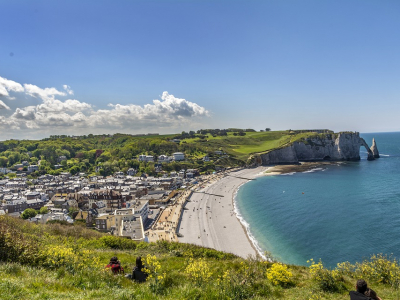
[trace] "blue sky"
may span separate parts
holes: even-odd
[[[0,140],[11,138],[41,138],[53,134],[177,132],[207,128],[222,128],[235,127],[261,129],[269,127],[274,130],[289,129],[328,128],[336,131],[349,130],[365,132],[398,131],[400,106],[400,35],[400,1],[280,1],[167,1],[20,1],[0,1],[1,19],[0,60]]]

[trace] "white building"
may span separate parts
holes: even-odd
[[[154,157],[150,155],[139,155],[139,161],[150,162],[154,162]]]
[[[185,156],[184,153],[180,152],[175,152],[174,154],[173,152],[174,160],[177,161],[181,161],[185,160]]]
[[[134,214],[139,215],[142,217],[142,221],[144,222],[147,220],[149,212],[149,201],[145,200],[134,200],[126,203],[126,208],[134,210]]]
[[[40,170],[39,169],[38,165],[30,165],[31,166],[28,166],[27,170],[29,171],[27,172],[32,172]]]
[[[166,155],[162,155],[158,156],[158,162],[161,163],[169,163],[172,159],[172,158]]]

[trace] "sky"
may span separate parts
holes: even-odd
[[[111,133],[174,133],[205,128],[244,128],[281,130],[292,129],[330,129],[336,131],[380,132],[400,130],[400,1],[371,0],[267,0],[263,1],[175,0],[118,0],[108,1],[0,0],[0,139],[33,139],[62,134],[74,135]]]

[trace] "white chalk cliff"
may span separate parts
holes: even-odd
[[[280,149],[276,149],[262,154],[255,155],[255,163],[264,165],[279,164],[295,164],[304,161],[353,161],[360,160],[360,146],[364,146],[368,153],[368,160],[373,160],[375,155],[363,138],[360,137],[358,132],[342,132],[344,133],[332,134],[316,135],[315,137],[309,138],[299,142],[295,142],[289,146]]]

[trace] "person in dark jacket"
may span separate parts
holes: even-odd
[[[123,267],[122,267],[120,262],[117,257],[111,257],[109,264],[104,268],[111,269],[114,275],[122,273],[124,273],[124,271]]]
[[[369,300],[373,299],[377,300],[381,300],[376,294],[373,290],[369,289],[365,280],[361,279],[359,279],[356,284],[356,291],[351,291],[349,292],[350,298],[352,300]]]
[[[140,256],[136,258],[136,265],[133,269],[132,274],[127,274],[125,277],[135,280],[137,282],[145,282],[147,278],[148,274],[145,272],[145,268],[142,262],[142,258]]]

